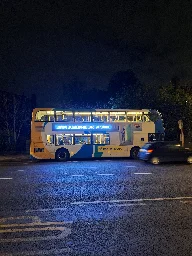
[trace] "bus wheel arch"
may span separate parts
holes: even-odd
[[[70,153],[69,153],[68,149],[64,148],[60,148],[56,150],[55,154],[55,158],[56,160],[61,162],[61,161],[65,162],[63,161],[68,161],[70,157]]]
[[[133,159],[138,159],[138,155],[140,148],[139,146],[135,146],[131,148],[130,153],[130,157]]]

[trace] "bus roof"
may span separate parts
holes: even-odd
[[[103,112],[101,111],[108,112],[126,112],[124,111],[131,112],[148,112],[151,110],[147,109],[73,109],[57,108],[35,108],[34,111],[42,110],[57,111],[73,111],[84,112],[84,111],[88,112],[86,111],[95,112],[93,111],[98,112]]]

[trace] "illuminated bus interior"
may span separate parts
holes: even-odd
[[[55,110],[57,111],[50,110],[52,111],[44,110],[39,110],[35,115],[35,121],[46,122],[99,122],[146,122],[150,121],[149,117],[148,116],[148,111],[140,112],[142,111],[111,111],[113,110],[107,111],[78,111],[80,112],[74,111],[69,111]]]
[[[49,145],[53,145],[55,144],[56,146],[65,145],[70,145],[89,144],[110,144],[110,138],[109,134],[105,133],[106,134],[101,133],[85,134],[68,134],[63,133],[59,134],[51,135],[46,135],[47,137],[47,142]]]

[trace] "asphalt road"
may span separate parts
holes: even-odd
[[[98,161],[76,161],[63,163],[51,162],[32,163],[28,162],[14,163],[0,163],[0,256],[17,255],[84,255],[115,255],[170,256],[192,256],[192,166],[185,164],[170,164],[154,166],[137,161],[127,160],[100,160]]]

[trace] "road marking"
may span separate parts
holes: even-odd
[[[14,178],[0,178],[2,180],[12,180]]]
[[[113,176],[115,174],[98,174],[96,175],[105,176]]]
[[[71,229],[69,228],[65,228],[63,232],[59,235],[55,236],[34,237],[22,238],[4,239],[0,239],[0,243],[4,243],[17,242],[15,243],[22,242],[27,242],[38,241],[55,240],[62,239],[66,237],[71,234]]]
[[[36,231],[34,232],[41,231],[53,231],[57,230],[60,231],[64,231],[65,227],[45,227],[41,228],[37,227],[39,228],[25,228],[21,229],[23,228],[19,229],[20,228],[16,229],[10,229],[0,230],[0,233],[10,233],[25,232],[32,232]]]
[[[63,248],[61,249],[54,249],[46,250],[34,251],[36,250],[32,251],[25,251],[17,253],[18,252],[14,252],[14,256],[28,256],[45,255],[61,255],[61,253],[66,252],[64,253],[68,253],[72,252],[72,249],[68,248]],[[11,253],[5,253],[1,254],[0,252],[0,256],[13,256],[13,254]]]
[[[25,170],[18,170],[18,172],[23,172]]]
[[[78,175],[72,175],[72,177],[83,177],[85,175],[78,174],[80,175],[76,174]]]
[[[43,226],[58,225],[62,225],[65,223],[63,222],[35,222],[33,223],[28,223],[16,224],[18,223],[10,224],[0,224],[0,228],[13,227],[21,227],[25,226],[23,227],[30,226]]]
[[[29,220],[30,219],[34,222],[40,222],[41,221],[39,217],[37,216],[15,216],[17,217],[12,217],[2,218],[1,217],[0,222],[4,222],[12,220]]]
[[[181,203],[186,204],[192,204],[192,201],[188,201],[190,200],[186,201],[180,201]]]
[[[87,169],[85,168],[92,169],[97,169],[99,167],[95,167],[89,166],[91,167],[88,166],[86,167],[77,167],[80,169]]]
[[[131,199],[125,200],[127,199],[117,200],[105,200],[89,201],[80,201],[71,203],[71,205],[77,205],[88,204],[92,204],[109,203],[113,203],[130,202],[137,202],[154,201],[169,201],[167,200],[171,201],[178,200],[188,199],[192,199],[192,195],[191,197],[183,197],[167,198],[151,198],[135,199]]]
[[[191,197],[184,197],[166,198],[151,198],[135,199],[131,199],[113,200],[106,200],[88,201],[81,201],[69,203],[72,205],[77,205],[81,206],[82,205],[95,204],[99,204],[103,203],[114,204],[108,207],[119,206],[127,205],[126,206],[138,205],[147,205],[143,202],[148,202],[164,201],[168,201],[183,200],[192,199],[192,195]],[[50,209],[46,209],[32,210],[27,210],[26,212],[46,211],[54,211],[61,210],[65,210],[68,208],[54,208]],[[179,202],[186,203],[192,203],[191,201],[181,201]],[[65,221],[66,225],[68,223],[74,223],[71,221]],[[124,204],[119,204],[119,203],[123,203]],[[127,202],[128,204],[125,203]],[[133,204],[136,203],[138,204]],[[138,203],[139,201],[139,204]]]
[[[147,205],[144,203],[135,203],[137,204],[133,203],[129,204],[131,203],[127,204],[115,204],[108,206],[111,207],[123,207],[132,206],[136,206]]]
[[[33,236],[34,234],[30,237],[19,237],[0,239],[0,243],[11,242],[19,242],[36,241],[51,240],[62,239],[70,234],[71,234],[71,228],[63,226],[67,223],[65,222],[41,222],[41,221],[38,216],[15,216],[17,217],[12,217],[4,218],[0,219],[1,224],[0,227],[0,234],[9,233],[15,233],[15,234],[27,232],[39,232],[46,231],[51,232],[58,231],[61,233],[60,234],[48,236],[42,236],[44,237],[38,236]],[[23,223],[23,220],[30,220],[30,219],[34,222]],[[18,223],[18,220],[22,221],[22,223]],[[11,223],[6,223],[10,221],[13,222]],[[13,223],[14,219],[15,223]]]
[[[153,173],[133,173],[136,175],[148,175]]]

